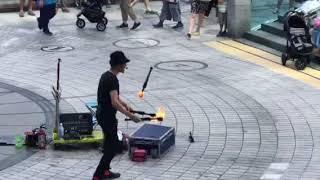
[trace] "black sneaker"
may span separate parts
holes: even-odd
[[[54,34],[48,30],[44,30],[44,32],[43,30],[44,34],[49,35],[47,36],[52,36]]]
[[[139,21],[138,23],[134,23],[131,29],[129,30],[134,30],[138,28],[141,24]]]
[[[124,23],[120,24],[122,25],[117,26],[117,28],[128,28],[128,24]]]
[[[225,31],[223,31],[221,35],[223,36],[227,36],[227,32]]]
[[[115,179],[120,177],[122,175],[119,173],[115,173],[109,170],[106,170],[104,174],[103,179]]]
[[[163,28],[163,23],[159,22],[159,23],[153,25],[154,28]]]
[[[171,27],[174,29],[177,29],[183,27],[183,23],[182,22],[178,22],[175,26]]]
[[[190,41],[191,37],[191,33],[187,33],[187,37]]]
[[[215,36],[217,37],[221,37],[222,36],[222,32],[220,30],[219,33]]]
[[[38,27],[41,31],[42,27],[41,22],[40,23],[40,18],[38,16],[37,20],[38,24]]]

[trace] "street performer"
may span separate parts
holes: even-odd
[[[121,173],[115,173],[110,171],[110,164],[117,151],[117,148],[119,148],[119,143],[117,133],[118,119],[117,121],[116,115],[117,111],[119,111],[131,119],[136,123],[141,121],[141,119],[135,115],[131,113],[132,108],[125,103],[119,96],[119,82],[117,76],[120,73],[124,73],[127,66],[127,64],[130,60],[126,58],[123,52],[119,51],[116,51],[110,54],[110,70],[102,74],[99,84],[98,88],[97,97],[98,105],[96,114],[97,120],[103,131],[104,135],[103,155],[93,177],[93,180],[98,180],[106,178],[108,179],[119,178]]]

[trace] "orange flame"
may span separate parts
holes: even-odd
[[[145,98],[144,97],[144,92],[143,91],[139,91],[138,93],[138,97],[141,99]]]
[[[156,118],[162,118],[164,121],[165,115],[166,117],[165,108],[161,107],[160,107],[159,107],[157,112],[156,113]]]

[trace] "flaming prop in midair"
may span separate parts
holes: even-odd
[[[144,97],[144,91],[139,91],[138,93],[138,97],[141,99],[145,98]]]
[[[153,69],[153,67],[150,67],[150,69],[146,79],[143,85],[143,86],[142,90],[138,93],[138,97],[141,99],[145,98],[144,97],[144,90],[146,89],[149,79],[150,76]]]

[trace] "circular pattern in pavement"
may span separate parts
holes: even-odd
[[[47,52],[65,52],[74,50],[75,48],[71,46],[64,46],[54,45],[51,45],[42,47],[41,46],[41,50]]]
[[[208,67],[208,64],[199,61],[191,60],[179,60],[175,61],[168,61],[157,63],[155,66],[157,69],[169,71],[190,71],[204,69]]]
[[[113,43],[114,45],[115,46],[123,48],[137,49],[138,48],[148,48],[156,46],[161,42],[159,41],[154,39],[148,38],[128,38],[126,39],[122,39],[118,40]]]

